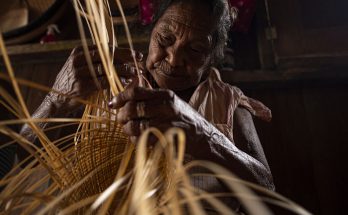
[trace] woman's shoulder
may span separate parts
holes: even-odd
[[[211,100],[221,104],[225,104],[234,110],[228,112],[230,112],[232,115],[237,107],[242,107],[248,110],[251,114],[260,118],[267,121],[270,121],[272,117],[270,109],[265,105],[261,102],[256,99],[246,96],[240,88],[236,86],[229,83],[224,82],[221,78],[220,72],[216,68],[212,68],[208,77],[206,81],[201,84],[197,89],[195,93],[198,96],[207,97],[205,96],[209,95],[216,98],[210,98]]]

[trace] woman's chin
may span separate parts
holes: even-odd
[[[171,77],[158,74],[153,74],[155,75],[152,75],[157,84],[160,88],[169,89],[175,91],[180,91],[188,89],[192,87],[193,87],[192,83],[190,82],[188,77]]]
[[[179,84],[178,83],[166,82],[168,83],[164,82],[162,82],[158,83],[157,81],[158,86],[161,88],[165,89],[169,89],[173,91],[183,91],[190,88],[191,86]]]

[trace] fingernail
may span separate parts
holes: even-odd
[[[130,68],[129,67],[128,63],[124,63],[123,65],[126,71]]]
[[[124,83],[129,84],[134,80],[130,78],[125,80],[127,81]]]
[[[132,67],[131,66],[131,70],[130,68],[132,74],[136,74],[136,68]]]
[[[139,52],[137,52],[136,55],[137,60],[140,61],[143,59],[143,54]]]

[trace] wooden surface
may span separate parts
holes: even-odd
[[[306,80],[307,81],[311,81],[322,80],[320,81],[343,79],[348,80],[348,67],[336,67],[332,66],[327,68],[295,68],[279,70],[240,70],[226,69],[221,72],[221,75],[224,80],[230,83],[241,84],[251,84],[253,83],[257,85],[261,84],[274,83],[280,84],[285,82],[300,81]]]
[[[313,83],[306,81],[295,83],[289,83],[285,85],[266,85],[256,88],[251,85],[244,85],[243,89],[246,94],[263,102],[272,110],[273,118],[271,123],[254,120],[273,174],[277,191],[302,205],[315,214],[327,215],[331,214],[340,215],[346,214],[347,207],[346,202],[346,196],[348,189],[345,183],[348,179],[348,159],[347,155],[348,149],[348,114],[347,110],[348,102],[348,81],[322,82]],[[282,211],[275,214],[287,214]]]
[[[347,40],[348,32],[348,16],[344,9],[348,4],[346,1],[336,0],[329,1],[323,0],[284,0],[280,1],[276,0],[267,0],[269,7],[271,22],[277,30],[277,37],[274,41],[276,55],[281,58],[284,57],[295,57],[321,54],[328,55],[339,53],[346,53],[348,49],[348,44]],[[346,63],[348,58],[346,57]]]

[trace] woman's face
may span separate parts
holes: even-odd
[[[175,3],[170,6],[156,24],[152,32],[149,48],[149,54],[146,63],[146,67],[160,87],[178,91],[184,90],[198,85],[201,80],[202,76],[206,73],[211,61],[212,51],[212,43],[213,21],[207,6],[197,3],[198,1],[189,1],[181,3]]]

